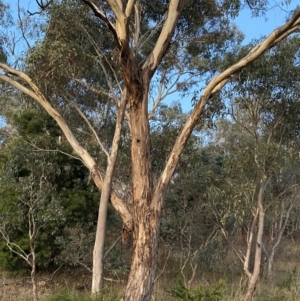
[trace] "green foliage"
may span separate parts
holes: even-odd
[[[43,113],[36,109],[30,109],[26,110],[23,110],[21,114],[15,114],[13,117],[13,123],[16,127],[16,129],[20,135],[28,139],[33,138],[37,138],[37,134],[39,136],[45,135],[49,139],[57,139],[61,132],[58,126],[55,122],[52,117],[47,114]]]
[[[204,247],[200,249],[199,254],[199,261],[210,266],[211,267],[215,266],[215,263],[218,262],[218,267],[222,269],[222,264],[228,253],[228,251],[229,247],[227,242],[221,235],[217,236],[213,239],[207,242],[207,243]]]
[[[22,270],[27,268],[25,263],[17,256],[10,252],[8,252],[7,247],[4,241],[1,238],[0,245],[0,268],[1,270],[13,272]]]
[[[225,285],[224,281],[220,280],[218,283],[211,285],[204,286],[204,285],[197,286],[196,288],[190,289],[187,288],[181,280],[176,287],[168,291],[170,294],[180,300],[187,301],[221,301],[224,295],[224,285]]]
[[[80,161],[53,150],[58,149],[67,153],[71,150],[69,146],[59,142],[58,137],[60,133],[56,124],[48,115],[32,108],[19,113],[14,113],[13,124],[23,138],[16,136],[5,143],[1,149],[2,160],[0,186],[1,196],[0,200],[1,220],[1,225],[10,236],[10,240],[19,245],[27,253],[29,249],[28,242],[28,212],[33,212],[36,225],[39,230],[35,239],[35,246],[37,254],[37,264],[40,269],[58,262],[59,255],[63,251],[62,246],[56,244],[55,238],[64,234],[65,225],[72,227],[79,223],[92,223],[97,220],[97,213],[99,198],[99,193],[87,180],[88,174]],[[10,270],[24,267],[22,261],[16,256],[11,254],[1,241],[0,262],[2,267]],[[86,230],[92,233],[90,228]]]

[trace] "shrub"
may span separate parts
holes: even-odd
[[[220,301],[223,296],[224,286],[224,280],[223,282],[222,280],[217,283],[209,286],[205,286],[201,285],[191,289],[187,288],[181,280],[176,287],[168,291],[173,297],[175,297],[180,300],[187,301]]]

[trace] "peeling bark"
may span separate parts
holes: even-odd
[[[156,272],[156,266],[158,246],[158,238],[160,221],[159,212],[151,210],[153,184],[152,181],[152,173],[150,151],[151,144],[150,139],[150,128],[148,118],[148,82],[140,89],[145,89],[142,94],[136,95],[132,95],[129,99],[131,106],[131,128],[132,142],[131,149],[133,190],[132,188],[133,200],[133,222],[134,220],[133,243],[134,247],[130,272],[126,289],[122,301],[131,301],[146,301],[151,299]],[[140,95],[144,98],[137,99]]]

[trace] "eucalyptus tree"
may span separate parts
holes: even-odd
[[[271,35],[248,51],[243,57],[224,70],[217,73],[224,55],[232,42],[239,42],[240,36],[231,25],[231,18],[237,15],[242,5],[241,1],[194,1],[172,0],[168,2],[154,1],[102,1],[98,3],[88,0],[80,1],[61,1],[38,2],[45,12],[57,8],[58,19],[52,24],[51,14],[45,25],[45,31],[43,39],[37,42],[28,57],[28,65],[19,71],[1,62],[0,67],[3,71],[0,79],[37,101],[58,124],[76,154],[88,169],[95,184],[101,192],[98,225],[94,253],[93,279],[92,292],[97,293],[101,286],[101,271],[107,202],[109,198],[124,222],[124,232],[133,234],[133,251],[131,267],[127,285],[122,300],[151,300],[155,278],[162,203],[163,195],[170,182],[181,154],[193,130],[213,98],[232,77],[290,34],[298,30],[300,10],[296,10],[286,24],[274,31]],[[159,96],[154,101],[153,108],[157,107],[163,96],[171,92],[173,87],[185,92],[191,85],[200,81],[204,76],[208,77],[207,85],[202,91],[176,139],[160,175],[154,182],[152,171],[151,144],[151,132],[149,122],[149,95],[158,79],[158,92],[153,93]],[[127,123],[127,129],[131,144],[131,158],[132,196],[130,200],[124,199],[118,188],[113,185],[113,174],[124,117]],[[106,96],[114,101],[115,131],[112,142],[106,144],[101,141],[96,122],[102,116],[96,108],[104,103]],[[98,147],[106,156],[107,161],[98,163],[88,150],[81,135],[85,128],[89,130]],[[63,114],[62,108],[74,109],[86,125],[80,125],[74,114]],[[265,1],[253,1],[250,6],[258,8],[264,7]],[[66,17],[65,27],[59,25],[55,33],[50,29]],[[85,13],[90,17],[83,23],[78,16]],[[94,93],[91,98],[86,98],[88,93]],[[82,39],[78,49],[77,38]],[[87,73],[94,70],[94,77]],[[94,16],[87,12],[88,6]]]
[[[232,100],[232,107],[229,112],[234,124],[230,127],[236,129],[232,136],[225,135],[226,144],[230,146],[230,150],[235,149],[229,159],[231,163],[241,175],[242,182],[253,185],[252,196],[256,198],[257,204],[254,208],[253,213],[252,224],[249,228],[249,235],[248,246],[244,264],[244,269],[249,278],[249,286],[245,300],[251,300],[260,271],[262,252],[266,253],[268,261],[268,272],[270,276],[275,250],[278,246],[289,219],[290,213],[297,200],[299,181],[296,170],[291,168],[298,165],[297,143],[298,139],[299,115],[299,68],[298,64],[300,40],[296,35],[287,39],[275,48],[268,50],[265,56],[261,57],[250,66],[242,70],[238,76],[232,79],[231,83],[223,94]],[[268,211],[276,229],[270,229],[271,239],[268,245],[264,245],[263,236]],[[254,250],[254,270],[249,269],[250,257]],[[242,53],[248,51],[242,48]],[[254,233],[257,226],[257,234]],[[252,249],[252,244],[256,246]]]

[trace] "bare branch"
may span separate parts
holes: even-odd
[[[166,268],[167,264],[172,252],[172,248],[171,248],[168,253],[167,257],[162,268],[159,273],[156,277],[154,281],[156,284],[156,282],[158,279],[164,272]]]
[[[100,18],[101,20],[105,22],[105,23],[108,27],[114,36],[115,40],[118,44],[119,46],[118,40],[118,36],[115,27],[108,18],[103,11],[102,11],[92,2],[88,0],[82,0],[83,2],[89,6],[94,13],[96,17]]]
[[[176,73],[172,75],[177,77],[176,78],[172,84],[168,87],[165,87],[164,84],[163,79],[165,75],[165,73],[162,74],[162,77],[159,85],[156,99],[153,101],[153,105],[151,110],[148,114],[148,119],[152,119],[158,106],[166,97],[175,93],[178,92],[178,88],[175,86],[179,83],[179,79],[186,73],[182,72],[181,72]],[[182,82],[179,84],[188,83],[190,79],[194,77],[194,75],[191,75]],[[170,81],[170,76],[169,79]]]
[[[31,266],[31,262],[30,262],[29,258],[31,255],[31,253],[27,254],[25,252],[20,246],[14,243],[10,242],[9,236],[5,233],[5,230],[0,229],[0,232],[5,242],[7,247],[8,247],[10,251],[19,256],[23,259]]]
[[[229,113],[230,115],[237,124],[246,130],[246,132],[247,132],[252,136],[255,138],[256,136],[256,132],[253,133],[247,126],[239,121],[236,116],[233,110],[233,107],[231,107],[231,112]]]
[[[24,29],[24,24],[22,19],[21,16],[20,0],[18,0],[18,16],[20,27],[21,32],[22,36],[25,41],[28,48],[30,49],[31,47],[29,42],[27,38],[26,37]]]
[[[85,82],[82,80],[78,78],[73,78],[74,81],[80,84],[90,91],[96,94],[100,95],[104,95],[109,97],[110,96],[108,92],[105,90],[101,88],[100,90],[95,88],[94,87],[89,85]]]
[[[118,104],[119,100],[114,91],[113,85],[108,73],[108,72],[102,61],[102,58],[104,58],[106,62],[109,66],[110,70],[111,70],[118,85],[120,93],[122,93],[122,89],[120,84],[115,70],[107,59],[95,41],[84,27],[82,27],[83,30],[92,44],[93,44],[95,50],[99,58],[98,57],[97,61],[100,65],[103,71],[108,85],[110,89],[110,91],[116,104]]]
[[[41,9],[41,10],[45,10],[53,1],[54,0],[49,0],[45,3],[44,4],[43,0],[40,1],[36,0],[36,2]]]
[[[135,2],[134,8],[135,12],[134,17],[135,21],[134,26],[135,27],[134,38],[135,45],[134,46],[136,49],[136,54],[138,51],[138,46],[140,34],[140,15],[141,17],[140,8],[140,4],[138,1],[136,4]]]
[[[293,196],[290,202],[285,218],[283,224],[279,230],[279,232],[275,243],[273,247],[273,249],[276,249],[278,246],[280,242],[284,232],[286,230],[287,224],[289,220],[290,214],[295,202],[297,196],[300,192],[300,191],[296,191]]]
[[[108,249],[106,252],[103,257],[103,260],[105,260],[105,259],[110,252],[118,242],[121,238],[121,237],[120,235]]]
[[[140,41],[141,41],[137,47],[138,50],[142,48],[147,42],[163,25],[165,18],[162,18],[155,26],[147,31],[141,36]]]
[[[84,164],[84,163],[81,158],[74,156],[68,153],[62,151],[58,149],[44,149],[40,148],[36,145],[31,142],[27,141],[23,139],[22,140],[23,142],[28,144],[36,149],[35,151],[33,150],[31,151],[36,152],[51,152],[58,153],[56,152],[63,154],[72,158],[80,161]]]
[[[102,58],[104,58],[114,76],[114,78],[117,83],[119,90],[120,93],[123,94],[123,91],[120,83],[118,79],[117,74],[115,70],[111,65],[107,58],[103,53],[94,40],[86,30],[85,28],[81,28],[86,32],[88,38],[93,45],[95,50],[99,57],[97,60],[101,67],[105,76],[107,83],[110,89],[110,93],[104,92],[105,91],[101,92],[104,93],[115,101],[115,103],[118,107],[120,106],[120,102],[119,98],[114,90],[113,84],[111,79],[110,79],[108,71],[102,61]],[[85,84],[81,81],[77,79],[73,79],[76,81],[81,83],[87,88],[96,93],[102,93],[96,89]],[[126,110],[125,115],[128,122],[128,126],[130,127],[130,116],[128,112]]]
[[[74,102],[71,102],[72,106],[75,108],[78,113],[86,123],[92,132],[98,144],[107,157],[108,161],[110,161],[109,156],[109,154],[105,148],[93,126],[92,126],[90,122],[85,115],[78,107]]]
[[[36,85],[32,81],[30,77],[24,73],[16,70],[0,62],[0,68],[5,71],[9,73],[18,77],[23,80],[28,84],[29,84],[32,89],[32,91],[19,83],[6,75],[0,75],[0,79],[1,79],[16,87],[16,88],[38,101],[48,113],[58,124],[76,153],[81,157],[87,167],[92,171],[96,163],[94,160],[88,153],[79,143],[64,120],[61,116],[58,111],[54,109]]]
[[[80,261],[77,261],[76,263],[84,267],[88,272],[92,273],[92,269],[87,266],[87,265]]]

